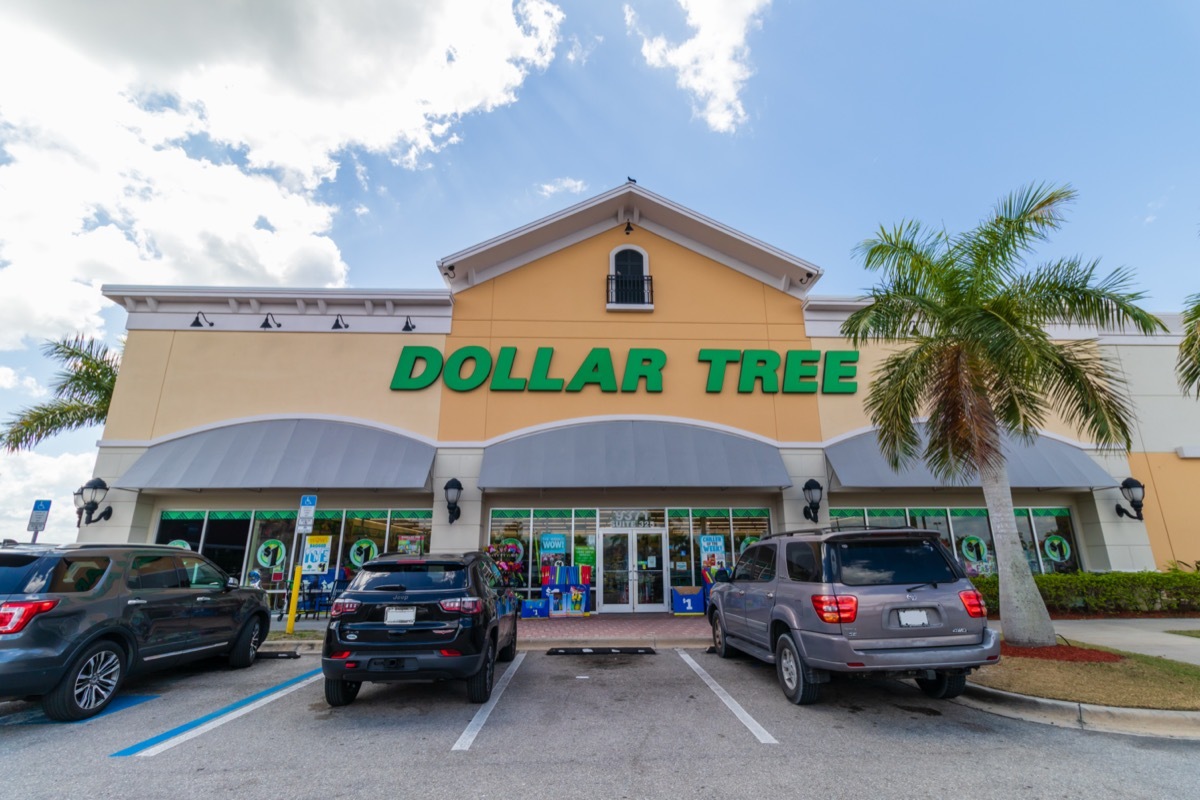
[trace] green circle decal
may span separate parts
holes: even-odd
[[[186,540],[180,539],[176,539],[166,543],[170,546],[190,550],[191,548],[190,544]]]
[[[1071,550],[1069,542],[1063,537],[1059,535],[1051,535],[1046,538],[1043,543],[1043,549],[1047,557],[1058,563],[1063,563],[1069,560],[1071,555]]]
[[[286,546],[279,539],[270,539],[263,542],[256,551],[256,560],[259,565],[265,568],[282,568],[286,560]]]
[[[744,553],[747,548],[752,545],[759,541],[759,537],[753,536],[749,536],[744,539],[740,546],[739,550],[739,554]]]
[[[378,547],[375,542],[370,539],[363,538],[354,542],[349,551],[349,560],[354,567],[359,568],[367,561],[375,558],[378,554]]]
[[[987,545],[980,537],[974,536],[968,536],[963,538],[960,545],[960,549],[964,557],[975,564],[987,560],[988,556],[988,549]]]

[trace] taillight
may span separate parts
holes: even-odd
[[[856,620],[857,612],[857,597],[852,595],[814,595],[811,599],[818,616],[823,621],[829,623],[841,623],[845,624],[852,623]]]
[[[452,598],[439,601],[439,605],[443,611],[454,612],[471,615],[481,614],[484,606],[482,599],[477,597],[470,597],[466,598]]]
[[[18,601],[6,602],[0,605],[0,634],[9,634],[21,632],[35,616],[53,609],[60,601],[56,599],[51,600],[27,601]]]
[[[330,659],[341,660],[348,659],[352,653],[349,651],[336,651],[330,653],[329,657]]]
[[[972,589],[960,591],[959,596],[969,616],[973,618],[977,618],[986,617],[987,610],[986,603],[982,595],[978,590]]]
[[[361,605],[361,601],[350,599],[345,599],[339,598],[333,602],[330,611],[330,618],[336,618],[344,614],[349,614],[357,612]]]
[[[461,657],[461,652],[457,650],[449,649],[439,649],[439,654],[444,657]]]

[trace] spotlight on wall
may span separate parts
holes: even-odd
[[[814,523],[818,522],[819,510],[823,496],[823,488],[821,484],[814,479],[808,479],[802,488],[806,504],[803,510],[804,517]]]
[[[461,510],[458,504],[463,490],[463,484],[456,478],[451,478],[445,485],[444,489],[447,506],[448,516],[449,523],[454,523],[460,516]]]
[[[402,326],[402,331],[407,332],[413,332],[416,328],[412,321],[411,316],[407,316],[406,321],[403,327]]]
[[[99,521],[111,519],[112,509],[110,505],[98,514],[96,512],[106,495],[109,488],[104,480],[99,478],[95,478],[87,482],[73,493],[74,504],[77,510],[77,528],[79,524],[79,518],[85,524],[89,525]]]
[[[211,328],[215,323],[209,321],[204,312],[197,312],[197,313],[193,321],[189,327],[203,327],[204,322]]]
[[[445,267],[443,275],[452,281],[455,277],[455,265],[449,265]]]
[[[630,235],[634,230],[633,226],[632,226],[631,222],[627,221],[624,231],[625,235]]]
[[[1144,519],[1142,512],[1145,490],[1144,485],[1133,477],[1128,477],[1121,483],[1120,490],[1124,498],[1133,509],[1133,513],[1129,511],[1120,504],[1116,504],[1116,512],[1119,517],[1127,516],[1133,519],[1140,520]]]
[[[272,313],[267,313],[263,321],[260,325],[261,329],[279,328],[283,326],[275,319]]]
[[[349,329],[350,326],[344,321],[341,314],[337,314],[335,320],[332,326],[332,330],[336,330]]]

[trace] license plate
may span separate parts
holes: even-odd
[[[385,607],[385,624],[397,624],[402,625],[415,623],[416,607]]]
[[[902,627],[917,627],[928,626],[928,618],[927,611],[922,609],[899,610],[899,622]]]

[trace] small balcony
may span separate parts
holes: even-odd
[[[607,287],[607,308],[611,310],[653,310],[653,285],[651,276],[637,277],[628,277],[613,275],[609,275]]]

